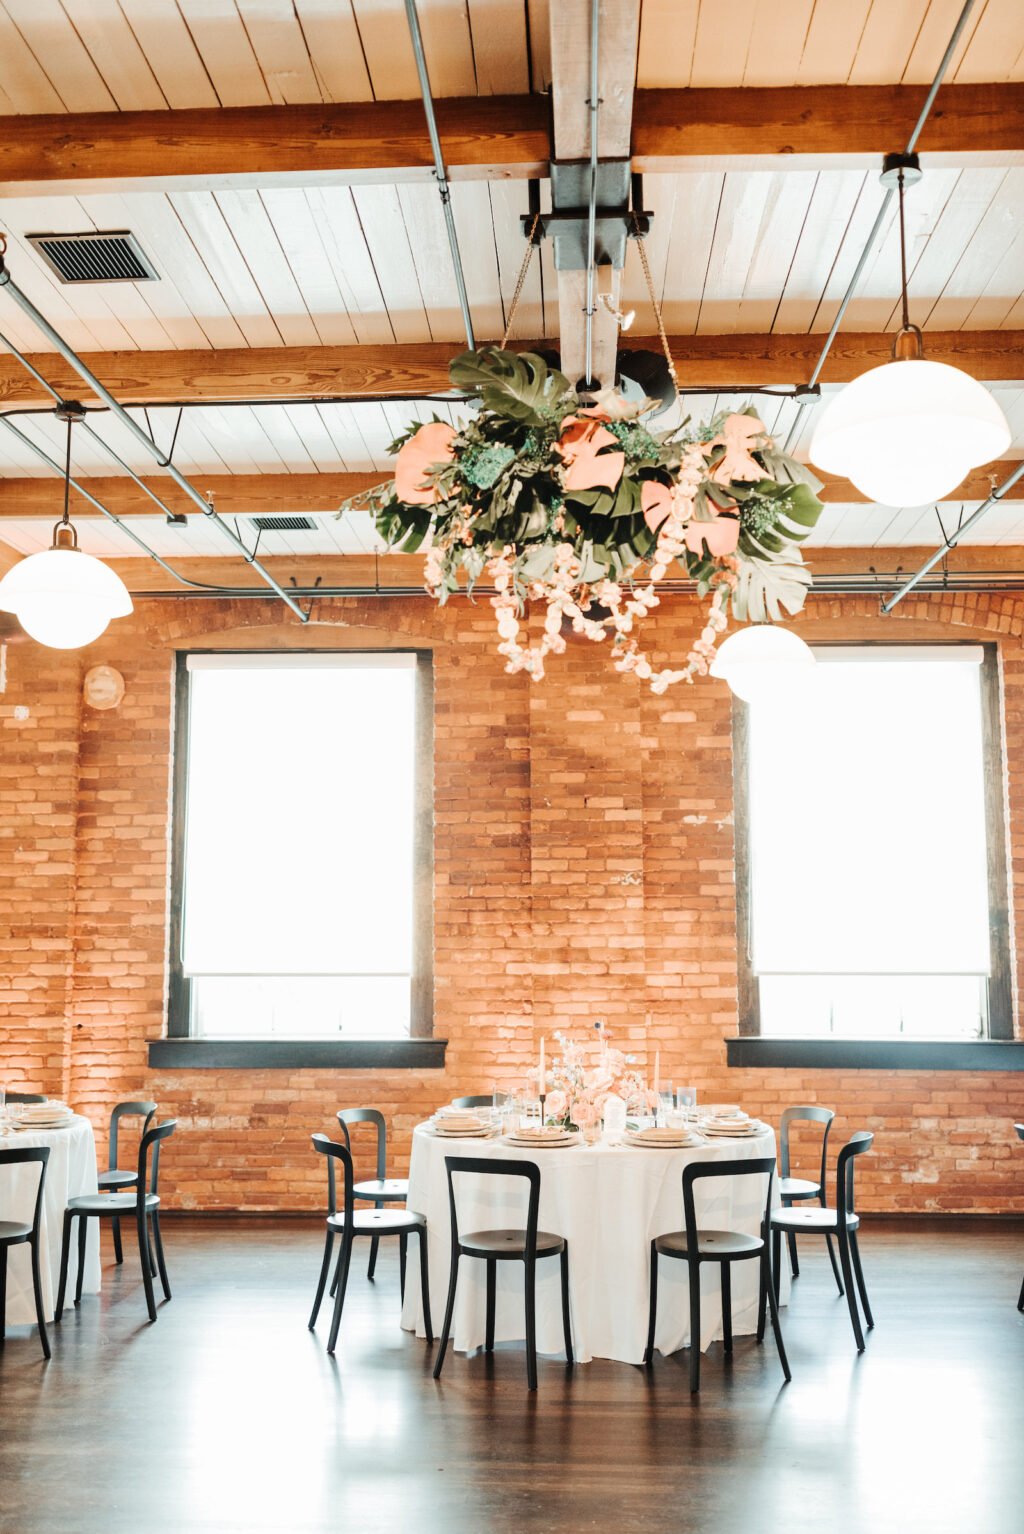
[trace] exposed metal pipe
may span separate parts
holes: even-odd
[[[808,382],[812,386],[817,384],[847,309],[858,286],[869,256],[873,250],[895,190],[892,186],[886,190],[871,230],[829,331],[817,362]],[[942,58],[906,147],[905,153],[912,154],[925,125],[950,62],[975,1],[966,0]],[[787,453],[797,438],[809,402],[803,402],[799,407],[786,439],[785,448]]]
[[[947,573],[923,581],[922,594],[935,595],[963,593],[1024,593],[1024,572],[979,572]],[[866,571],[817,576],[810,596],[853,595],[878,597],[899,582],[900,572]],[[293,594],[302,599],[352,599],[356,598],[399,599],[423,598],[423,586],[320,586],[316,587],[296,587]],[[183,592],[155,590],[131,592],[133,600],[177,600],[221,597],[233,600],[272,600],[272,596],[258,586],[248,586]],[[659,591],[666,595],[694,596],[696,582],[668,579],[659,583]],[[474,595],[487,596],[495,589],[478,584],[474,588]]]
[[[0,254],[0,287],[4,287],[60,354],[108,407],[141,445],[213,522],[264,581],[304,624],[308,621],[308,615],[294,598],[277,583],[228,524],[219,517],[214,507],[168,459],[153,440],[106,388],[77,354],[14,282]]]
[[[588,204],[588,222],[585,321],[585,387],[592,388],[593,342],[596,236],[597,180],[598,170],[599,58],[599,18],[600,0],[591,0],[590,75],[589,97],[587,102],[590,146],[590,186]]]
[[[137,534],[95,497],[74,477],[68,476],[68,484],[139,547],[150,558],[182,585],[210,595],[226,592],[232,588],[221,588],[189,580],[176,571]],[[64,470],[60,464],[35,443],[10,420],[0,414],[0,423],[9,431],[42,462],[63,478]]]
[[[956,547],[963,535],[976,525],[991,507],[1002,499],[1013,485],[1024,476],[1024,461],[1012,474],[990,493],[988,497],[956,532],[950,536],[920,568],[916,573],[903,583],[891,598],[883,604],[882,611],[888,613],[912,590],[920,584],[924,578],[945,555],[949,549]]]
[[[415,0],[405,0],[405,6],[435,167],[435,174],[446,225],[461,310],[469,350],[475,350],[476,346],[464,274],[450,198],[450,189],[435,117],[434,107],[418,14]]]

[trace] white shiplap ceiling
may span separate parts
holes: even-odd
[[[136,191],[0,198],[0,229],[9,235],[8,263],[14,278],[77,350],[99,352],[461,341],[462,329],[439,200],[431,184]],[[414,98],[419,91],[401,0],[0,0],[0,114],[95,112]],[[668,330],[679,334],[820,333],[828,330],[882,197],[873,172],[829,169],[701,171],[645,176],[645,203],[656,215],[647,247]],[[907,83],[930,81],[962,6],[959,0],[643,0],[637,77],[639,87]],[[927,330],[1024,329],[1024,165],[932,169],[907,198],[911,316]],[[405,422],[436,407],[364,404],[197,408],[184,413],[174,460],[189,477],[389,470],[385,447]],[[548,84],[548,0],[419,0],[432,86],[438,96],[525,92]],[[522,182],[456,182],[451,195],[478,337],[499,338],[524,248],[518,222],[527,198]],[[29,233],[133,229],[161,276],[154,284],[64,287],[24,241]],[[946,76],[952,82],[1024,80],[1024,13],[1019,0],[978,0]],[[827,506],[814,542],[877,545],[928,540],[937,527],[933,510]],[[844,330],[884,330],[894,325],[898,286],[897,226],[894,207],[844,322]],[[515,334],[557,339],[557,292],[548,250],[543,250],[524,288]],[[367,552],[375,546],[372,528],[359,518],[323,526],[269,552]],[[163,526],[159,512],[140,520],[155,547],[170,554],[223,552],[198,518],[183,529]],[[994,508],[977,531],[978,542],[1024,541],[1024,502]],[[637,333],[655,330],[635,248],[629,247],[623,306],[637,310]],[[9,297],[0,292],[0,332],[25,351],[48,349]],[[0,478],[49,473],[12,437],[0,430]],[[96,416],[94,426],[136,472],[154,469],[117,421]],[[84,476],[118,473],[99,447],[77,432],[74,468]],[[4,516],[0,539],[27,552],[45,535],[38,521]],[[1024,446],[1024,390],[994,384],[1019,450]],[[63,433],[52,420],[22,418],[21,428],[59,460]],[[122,534],[88,520],[83,544],[121,552]],[[788,431],[793,405],[758,399],[765,420],[780,437]],[[160,441],[170,442],[177,413],[154,408],[148,417]],[[686,401],[691,414],[707,417],[728,402],[710,395]],[[795,450],[805,456],[816,412],[808,411]]]

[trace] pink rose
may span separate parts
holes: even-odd
[[[567,1102],[565,1091],[556,1090],[546,1094],[545,1105],[545,1114],[558,1120],[564,1116]]]

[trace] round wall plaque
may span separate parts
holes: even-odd
[[[84,676],[83,693],[85,701],[90,707],[100,710],[106,710],[118,707],[124,695],[125,687],[123,676],[115,669],[106,665],[98,665],[89,669]]]

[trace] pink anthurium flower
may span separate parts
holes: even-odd
[[[395,487],[398,498],[408,504],[433,504],[437,499],[436,488],[423,483],[426,475],[434,466],[451,461],[454,456],[451,444],[456,434],[451,426],[442,422],[432,422],[423,425],[402,447],[397,456],[395,472]]]
[[[564,484],[567,491],[599,488],[614,489],[620,481],[625,465],[625,455],[622,451],[602,452],[602,448],[617,446],[617,439],[597,420],[582,420],[574,414],[563,419],[561,435],[554,445],[565,464]]]

